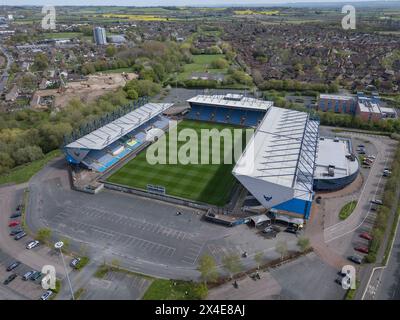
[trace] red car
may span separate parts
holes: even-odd
[[[359,236],[364,239],[369,240],[369,241],[373,239],[373,238],[369,233],[365,232],[364,232],[359,235]]]
[[[357,252],[358,251],[362,253],[368,254],[369,250],[368,247],[356,247],[354,248]]]
[[[9,227],[14,227],[20,224],[20,221],[14,220],[15,221],[12,221],[9,223]]]

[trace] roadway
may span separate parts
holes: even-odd
[[[9,74],[8,72],[13,62],[13,58],[12,57],[0,43],[0,50],[4,55],[6,57],[7,63],[2,75],[1,74],[0,83],[0,94],[2,93],[6,85],[8,80]]]

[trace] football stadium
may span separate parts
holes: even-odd
[[[310,215],[315,187],[329,184],[332,189],[338,189],[353,181],[358,172],[358,163],[346,152],[351,152],[346,142],[334,145],[343,153],[330,160],[326,155],[319,155],[319,144],[323,141],[323,153],[330,149],[325,145],[330,141],[319,138],[319,120],[309,113],[274,107],[272,101],[265,101],[236,94],[221,95],[198,95],[188,100],[188,105],[184,107],[171,104],[152,103],[142,100],[124,107],[122,111],[68,138],[64,147],[66,158],[74,172],[78,172],[81,177],[94,176],[101,186],[120,191],[136,193],[163,200],[183,200],[182,204],[192,203],[211,207],[224,208],[231,202],[236,191],[244,188],[253,202],[252,208],[272,209],[279,214],[306,221]],[[158,158],[171,159],[172,131],[179,136],[189,129],[201,137],[204,130],[230,133],[234,138],[225,143],[225,136],[221,135],[217,144],[211,135],[206,139],[178,139],[176,148],[187,156],[193,146],[197,146],[195,153],[189,155],[197,161],[188,163],[175,162],[153,163],[148,157],[151,150]],[[216,153],[220,161],[198,161],[202,156],[199,151],[209,150],[209,157]],[[235,129],[243,129],[240,135],[234,135]],[[337,175],[332,174],[332,168],[336,168]],[[240,154],[236,151],[240,145]]]

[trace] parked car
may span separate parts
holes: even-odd
[[[51,290],[47,290],[40,298],[40,300],[48,300],[53,293]]]
[[[23,209],[23,205],[22,204],[18,204],[16,208],[16,211],[21,211]]]
[[[377,158],[373,155],[368,155],[366,158],[369,159],[374,160]]]
[[[362,257],[355,255],[351,255],[353,256],[349,256],[348,259],[353,262],[357,264],[361,264],[363,259]]]
[[[372,202],[371,203],[379,205],[383,205],[383,201],[379,199],[374,199],[370,201]]]
[[[30,280],[34,281],[38,279],[42,276],[42,273],[40,271],[36,271],[31,275]]]
[[[358,148],[365,148],[365,145],[361,144],[360,145],[359,143]]]
[[[20,221],[16,220],[14,220],[10,222],[8,226],[10,227],[14,227],[20,225]]]
[[[20,217],[21,217],[22,213],[21,212],[17,212],[15,213],[10,216],[10,219],[14,219]]]
[[[11,271],[18,267],[21,263],[22,262],[16,261],[14,262],[8,266],[6,270],[9,271]]]
[[[26,281],[30,279],[30,278],[35,272],[36,271],[32,270],[27,272],[23,275],[22,280]]]
[[[364,232],[359,235],[359,236],[364,239],[369,240],[369,241],[373,239],[373,238],[369,233],[365,232]]]
[[[26,249],[28,249],[29,250],[34,248],[38,246],[39,245],[39,241],[35,240],[33,241],[32,241],[28,243],[27,242]]]
[[[72,259],[70,263],[70,267],[75,268],[76,268],[78,264],[81,260],[82,259],[78,257],[73,259]]]
[[[359,154],[364,155],[366,154],[365,150],[357,150]]]
[[[5,285],[7,285],[17,277],[17,274],[13,273],[15,274],[11,274],[8,278],[6,278],[3,283]]]
[[[10,230],[10,236],[14,236],[18,234],[19,233],[23,232],[23,229],[22,228],[18,226],[19,227]]]
[[[316,203],[319,204],[321,203],[321,198],[322,200],[321,196],[318,196],[316,199]]]
[[[368,247],[362,246],[357,246],[359,247],[355,247],[354,249],[359,252],[363,253],[368,254],[369,250]]]
[[[371,211],[377,211],[378,207],[377,205],[373,204],[371,206]]]
[[[14,240],[19,240],[26,236],[27,234],[23,231],[18,233],[17,233],[14,238]]]

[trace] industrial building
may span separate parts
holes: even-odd
[[[392,108],[384,107],[379,95],[376,93],[371,96],[370,97],[360,92],[356,96],[344,95],[321,94],[317,105],[317,110],[325,112],[331,112],[349,114],[358,116],[365,121],[376,121],[389,118],[396,118],[398,113]]]

